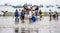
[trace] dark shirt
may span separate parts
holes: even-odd
[[[39,9],[38,5],[35,10],[39,10]]]
[[[39,12],[39,14],[42,14],[42,12]]]

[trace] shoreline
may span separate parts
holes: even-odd
[[[14,12],[8,12],[4,15],[7,16],[13,16],[14,14]],[[43,12],[44,14],[44,16],[49,16],[49,12]],[[58,12],[59,17],[60,16],[60,12]],[[3,16],[1,13],[0,16]]]

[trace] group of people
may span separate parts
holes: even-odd
[[[37,20],[35,16],[41,15],[40,16],[41,19],[43,15],[44,15],[40,9],[39,13],[38,14],[39,7],[35,5],[34,6],[28,5],[24,5],[23,8],[19,14],[18,10],[14,11],[16,12],[14,13],[16,18],[15,19],[16,22],[20,22],[19,21],[19,15],[20,17],[20,21],[21,19],[22,23],[24,23],[25,15],[28,15],[29,17],[29,23],[33,22],[31,21],[35,22]],[[18,21],[16,21],[16,20],[17,20]]]
[[[37,5],[32,6],[32,5],[27,5],[26,3],[23,7],[22,11],[19,13],[17,9],[14,14],[15,14],[15,22],[19,22],[19,16],[20,16],[20,19],[22,21],[22,23],[24,23],[25,15],[28,15],[29,16],[29,23],[34,22],[38,19],[35,17],[40,16],[40,21],[43,15],[44,16],[44,13],[41,10],[39,10],[39,7]],[[56,11],[55,12],[53,12],[51,10],[49,10],[50,12],[49,12],[49,15],[50,15],[50,21],[51,21],[51,16],[55,19],[57,17],[57,20],[58,20],[58,13]],[[38,10],[39,10],[39,11]]]
[[[50,12],[49,11],[50,19],[51,22],[52,18],[55,20],[58,20],[58,16],[59,16],[57,12],[56,11],[52,12],[53,11],[49,10]]]

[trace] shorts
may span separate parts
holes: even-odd
[[[23,16],[21,16],[21,20],[24,20],[25,17]]]

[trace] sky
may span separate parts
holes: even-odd
[[[55,5],[60,3],[60,0],[0,0],[0,5],[4,5],[5,3],[13,5],[24,5],[25,3],[30,4],[37,5],[44,4],[42,5],[47,5],[52,4],[50,5]]]

